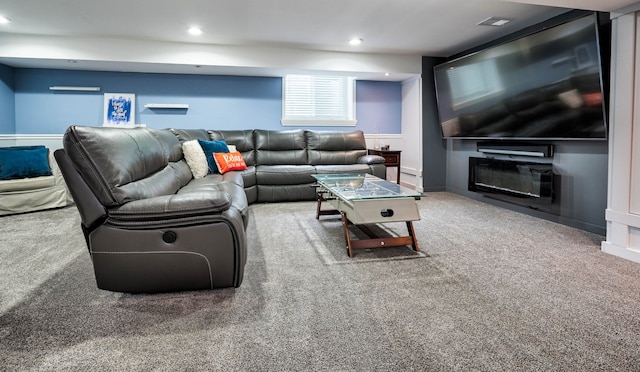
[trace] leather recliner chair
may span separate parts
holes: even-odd
[[[81,216],[81,225],[92,260],[98,288],[120,292],[159,292],[230,287],[239,287],[242,282],[246,257],[246,234],[247,203],[242,186],[232,182],[200,183],[186,187],[192,180],[192,174],[184,159],[179,140],[171,132],[142,128],[130,129],[71,126],[66,132],[63,139],[64,149],[57,150],[54,154]]]

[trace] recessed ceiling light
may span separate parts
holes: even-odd
[[[361,38],[353,38],[349,40],[349,44],[353,46],[355,46],[360,45],[363,41],[363,39]]]
[[[388,72],[387,71],[384,75],[386,76],[390,76],[391,74]]]
[[[502,26],[511,21],[512,20],[507,18],[501,17],[490,17],[478,23],[478,25],[497,26]]]
[[[201,28],[199,27],[193,26],[188,29],[188,32],[192,35],[197,36],[202,34],[203,32]]]
[[[6,24],[10,23],[10,19],[7,18],[1,15],[0,16],[0,24]]]

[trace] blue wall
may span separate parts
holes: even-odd
[[[356,86],[356,117],[358,121],[358,128],[363,129],[365,133],[376,134],[397,134],[401,133],[402,84],[398,82],[357,81]]]
[[[107,72],[16,68],[13,73],[15,98],[15,128],[0,128],[7,133],[28,134],[62,134],[72,124],[99,126],[103,121],[103,93],[132,93],[136,95],[136,123],[141,123],[153,128],[249,129],[256,128],[281,130],[294,128],[281,126],[282,104],[282,78],[138,73]],[[358,81],[356,87],[356,115],[358,122],[356,128],[368,133],[401,134],[401,82],[390,82]],[[101,88],[101,92],[70,92],[52,91],[48,88],[55,85],[70,86],[97,86]],[[143,106],[148,103],[172,103],[189,104],[189,109],[148,109]],[[355,127],[305,127],[324,130],[353,130]]]
[[[13,68],[0,64],[0,133],[14,133],[15,129],[15,107],[14,84],[14,73]]]

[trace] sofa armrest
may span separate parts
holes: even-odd
[[[54,156],[59,169],[63,176],[64,180],[80,214],[83,228],[86,233],[102,222],[106,217],[107,213],[106,208],[102,205],[93,192],[86,183],[80,174],[75,168],[66,153],[64,149],[59,149],[54,152]]]
[[[49,157],[49,161],[52,174],[54,177],[54,182],[55,186],[60,188],[64,188],[65,190],[66,205],[73,204],[74,201],[71,195],[60,168],[56,160],[54,155],[54,151],[50,151]]]
[[[50,151],[48,157],[50,169],[53,176],[54,176],[55,184],[56,185],[64,184],[64,181],[63,176],[55,159],[54,155],[54,151]]]
[[[187,220],[204,216],[209,217],[213,215],[219,215],[230,208],[231,204],[231,198],[229,194],[221,191],[205,190],[171,195],[166,195],[132,201],[114,209],[109,210],[109,215],[108,222],[117,225],[121,223],[128,225],[135,225],[138,223],[142,225],[146,222],[178,220]]]
[[[377,155],[366,155],[359,158],[358,157],[357,163],[360,164],[384,164],[385,162],[385,158],[381,156]]]

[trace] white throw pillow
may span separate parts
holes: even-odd
[[[196,139],[190,141],[186,141],[182,143],[182,148],[185,159],[190,168],[195,179],[202,178],[208,174],[209,170],[208,163],[206,157],[202,148]]]
[[[235,145],[231,145],[227,144],[227,146],[229,150],[230,154],[232,152],[237,152],[236,146]]]

